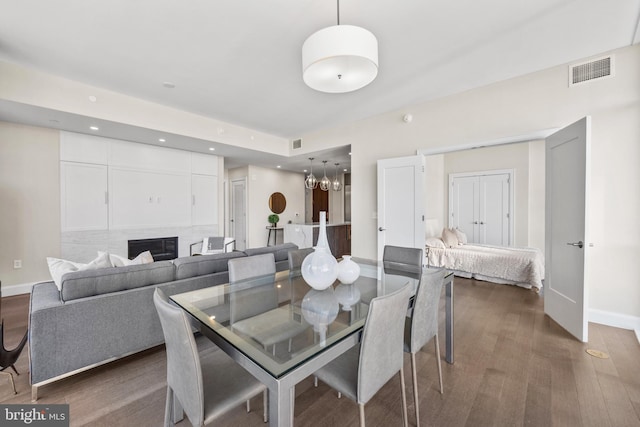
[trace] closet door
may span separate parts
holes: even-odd
[[[473,243],[503,246],[508,246],[512,243],[511,229],[512,189],[511,182],[512,173],[499,173],[450,174],[449,209],[449,227],[459,228],[467,235],[468,243]]]
[[[479,228],[479,242],[485,244],[503,246],[508,246],[510,241],[509,230],[510,215],[509,210],[510,203],[509,178],[509,174],[498,174],[494,175],[479,176],[479,199],[480,203]]]
[[[449,189],[451,189],[449,198],[450,208],[450,214],[449,227],[453,228],[457,228],[464,232],[467,236],[469,243],[480,243],[480,238],[478,221],[480,209],[479,188],[479,181],[477,176],[454,177]]]

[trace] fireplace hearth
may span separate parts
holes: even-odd
[[[161,238],[156,238],[132,240],[128,240],[128,258],[133,259],[141,253],[146,251],[150,251],[155,261],[166,260],[171,260],[178,257],[178,237],[165,237]]]

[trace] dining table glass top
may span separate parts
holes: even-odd
[[[363,272],[353,284],[343,284],[337,281],[328,289],[321,291],[314,290],[305,282],[299,270],[286,271],[229,284],[219,285],[170,296],[171,300],[200,322],[202,333],[215,333],[275,378],[280,377],[351,334],[359,333],[363,327],[371,300],[378,296],[393,292],[409,284],[414,294],[419,284],[420,272],[374,266],[363,266]]]

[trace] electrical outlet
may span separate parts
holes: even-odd
[[[20,260],[14,260],[13,263],[13,267],[14,269],[18,269],[22,268],[22,261]]]

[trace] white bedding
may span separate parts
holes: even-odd
[[[451,248],[440,248],[428,247],[426,253],[428,265],[438,267],[443,267],[451,270],[464,277],[469,277],[501,283],[513,284],[523,287],[541,289],[544,276],[544,257],[539,249],[529,248],[518,248],[471,244],[466,244]]]

